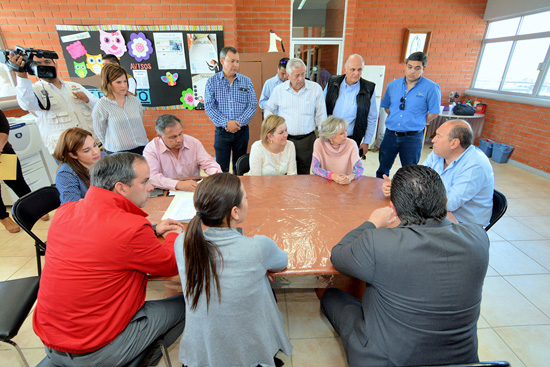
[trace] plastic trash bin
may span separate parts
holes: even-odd
[[[487,157],[491,157],[493,150],[493,144],[495,144],[495,142],[489,139],[479,139],[479,149],[483,151]]]
[[[492,160],[498,163],[506,163],[510,155],[514,148],[514,147],[504,144],[498,143],[494,143],[493,145]]]

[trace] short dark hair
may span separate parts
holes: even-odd
[[[421,165],[408,165],[399,169],[392,179],[390,199],[394,206],[397,215],[403,225],[424,225],[428,219],[433,219],[437,221],[441,221],[445,218],[447,213],[446,204],[447,199],[446,190],[440,175],[436,171],[429,167]]]
[[[428,60],[427,55],[423,52],[418,51],[420,52],[415,52],[409,55],[406,60],[405,62],[406,64],[410,61],[421,61],[424,68],[425,66],[426,68]]]
[[[173,115],[169,114],[165,114],[158,117],[155,127],[156,132],[164,138],[165,128],[170,127],[174,126],[179,123],[182,127],[182,123],[180,119]]]
[[[220,52],[220,58],[225,58],[227,54],[227,53],[232,52],[230,53],[238,54],[238,50],[235,47],[231,46],[224,46]]]
[[[121,182],[132,187],[133,181],[137,176],[133,165],[138,161],[147,162],[143,156],[134,153],[122,152],[102,157],[90,168],[90,185],[105,189],[111,191],[113,191],[117,182]]]
[[[466,125],[458,123],[454,123],[452,128],[449,134],[449,142],[456,138],[458,139],[462,148],[466,149],[473,144],[473,132],[469,124],[465,121],[461,120],[457,120],[465,123]]]
[[[108,60],[119,65],[120,65],[120,60],[115,55],[111,54],[107,54],[101,58],[104,60]]]
[[[280,60],[278,66],[279,70],[281,68],[286,68],[286,66],[288,62],[290,59],[286,57],[285,57],[281,59]]]

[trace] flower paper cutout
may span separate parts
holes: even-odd
[[[186,108],[192,111],[195,107],[195,100],[194,96],[193,91],[191,88],[185,89],[187,90],[182,91],[182,96],[180,99],[185,109]]]
[[[76,41],[68,46],[66,48],[69,53],[73,59],[77,60],[76,59],[87,54],[87,51],[83,45],[80,41]]]
[[[151,54],[153,53],[153,49],[151,41],[141,32],[137,33],[132,33],[130,37],[131,39],[127,45],[129,50],[129,54],[138,62],[149,59]]]

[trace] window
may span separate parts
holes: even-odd
[[[531,98],[546,99],[550,100],[550,74],[548,70],[550,66],[550,11],[503,20],[490,22],[484,40],[481,54],[474,79],[473,90],[491,92],[513,96],[521,96]]]

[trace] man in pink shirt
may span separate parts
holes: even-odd
[[[148,143],[144,150],[143,154],[149,164],[151,172],[150,182],[154,187],[169,190],[177,190],[190,191],[194,192],[197,185],[196,181],[187,179],[187,178],[200,176],[200,169],[204,170],[206,174],[211,175],[222,171],[218,163],[208,154],[199,140],[188,135],[183,134],[183,127],[180,119],[173,115],[161,115],[157,120],[155,128],[159,136]]]

